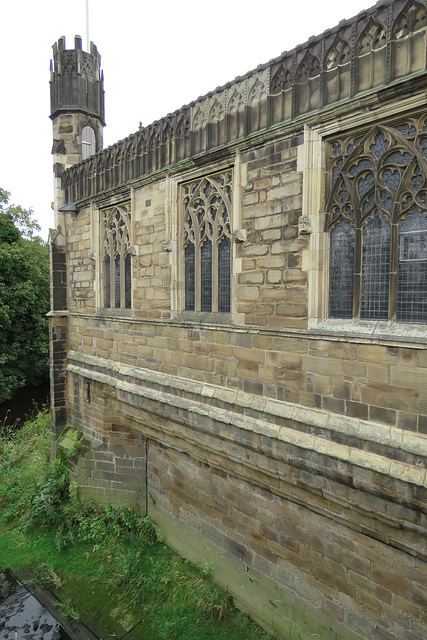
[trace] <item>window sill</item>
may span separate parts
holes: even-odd
[[[115,308],[113,309],[109,308],[100,309],[96,314],[97,317],[109,317],[113,316],[128,317],[132,317],[133,310],[128,308]]]
[[[231,313],[213,312],[205,312],[183,311],[176,315],[171,321],[180,322],[188,322],[196,324],[204,324],[227,325],[232,324],[232,318]]]
[[[404,341],[423,342],[427,342],[427,325],[422,324],[400,323],[393,323],[386,321],[379,321],[359,320],[359,321],[340,319],[332,319],[330,318],[320,323],[314,328],[314,332],[318,334],[363,337],[368,337],[380,339],[396,339]]]

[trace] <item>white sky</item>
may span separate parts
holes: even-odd
[[[146,2],[139,0],[89,0],[89,36],[99,50],[105,78],[105,109],[107,125],[104,130],[104,147],[108,146],[136,131],[140,121],[145,126],[225,83],[288,50],[374,4],[374,0],[217,0],[208,3],[204,0],[161,0]],[[62,35],[66,36],[66,48],[74,48],[74,35],[81,35],[86,50],[86,0],[0,0],[0,50],[2,95],[0,99],[0,186],[11,193],[11,201],[27,208],[32,207],[47,239],[48,228],[53,226],[51,203],[53,196],[49,78],[49,63],[52,56],[52,45]]]

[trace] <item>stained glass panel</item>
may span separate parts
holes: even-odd
[[[106,256],[104,260],[104,283],[105,307],[110,309],[110,257]]]
[[[231,243],[229,238],[224,238],[218,247],[218,312],[230,312],[230,255]]]
[[[194,244],[188,244],[185,250],[185,309],[193,311],[195,310],[195,248]]]
[[[379,320],[388,318],[389,284],[390,262],[390,223],[382,216],[377,211],[372,219],[371,217],[363,230],[362,241],[362,275],[361,298],[361,318]]]
[[[115,307],[120,309],[120,301],[121,303],[120,294],[121,296],[120,289],[120,257],[118,254],[115,258],[114,271],[114,276],[115,298]]]
[[[201,249],[201,311],[209,312],[212,311],[212,242],[208,239],[203,245]]]
[[[334,318],[352,318],[353,314],[354,263],[355,230],[347,221],[342,221],[331,231],[330,242],[330,316]]]
[[[399,237],[398,282],[397,305],[397,320],[404,322],[427,322],[427,214],[416,211],[404,219],[401,223]]]
[[[126,254],[124,262],[125,262],[125,308],[131,308],[131,258],[130,254]]]

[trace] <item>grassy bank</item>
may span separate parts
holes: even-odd
[[[104,640],[108,638],[145,639],[203,640],[214,637],[220,640],[266,640],[273,638],[236,609],[227,593],[213,584],[210,575],[212,566],[197,567],[181,558],[162,542],[149,520],[136,515],[128,509],[101,508],[92,503],[81,504],[77,499],[75,488],[69,484],[65,458],[49,463],[50,441],[50,418],[48,413],[42,413],[15,432],[6,429],[0,430],[0,567],[23,571],[56,594],[60,600],[62,613],[80,619]]]

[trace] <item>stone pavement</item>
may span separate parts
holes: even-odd
[[[85,627],[80,623],[70,621],[54,610],[55,604],[55,598],[48,592],[38,587],[33,586],[27,587],[19,583],[11,571],[0,571],[0,640],[99,640]]]

